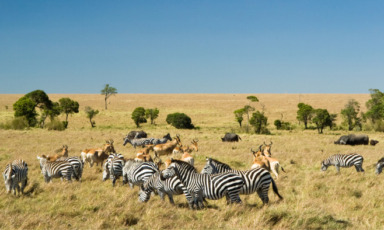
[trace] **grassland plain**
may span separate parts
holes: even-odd
[[[69,116],[69,128],[64,131],[48,131],[44,129],[34,129],[22,131],[8,130],[0,130],[0,169],[3,170],[6,164],[15,159],[22,158],[29,164],[29,184],[26,189],[26,196],[15,197],[6,193],[4,186],[0,187],[0,229],[123,229],[127,228],[140,229],[344,229],[382,229],[384,225],[384,197],[381,192],[384,188],[383,175],[375,176],[374,165],[383,155],[384,133],[362,132],[381,142],[376,146],[342,146],[332,144],[339,136],[349,132],[325,130],[324,134],[320,135],[314,130],[276,131],[273,126],[273,121],[283,116],[284,120],[297,124],[296,118],[297,104],[301,102],[310,104],[316,108],[326,108],[332,113],[339,113],[349,99],[356,99],[365,111],[364,103],[369,99],[369,94],[354,95],[322,94],[255,94],[261,102],[253,104],[259,110],[264,106],[265,112],[269,119],[272,135],[261,135],[240,133],[242,140],[238,143],[222,143],[220,137],[229,131],[238,131],[238,125],[234,119],[233,111],[249,103],[245,94],[175,94],[159,95],[119,94],[110,98],[109,110],[104,110],[104,101],[102,95],[70,95],[50,94],[51,100],[56,101],[64,96],[80,102],[80,113]],[[199,152],[194,153],[196,167],[200,171],[205,163],[205,157],[209,156],[227,163],[237,169],[250,169],[252,158],[250,148],[256,148],[265,141],[273,141],[272,153],[286,170],[276,182],[284,201],[279,201],[274,194],[270,191],[270,205],[263,207],[258,195],[242,196],[243,204],[227,206],[224,199],[210,202],[205,210],[189,210],[183,196],[175,197],[176,206],[170,205],[168,201],[162,202],[158,196],[152,197],[148,203],[138,203],[138,188],[131,189],[127,186],[123,186],[121,179],[113,189],[110,181],[101,182],[101,168],[85,166],[83,181],[70,183],[62,182],[58,179],[49,184],[44,183],[36,155],[51,154],[65,143],[69,146],[69,154],[79,156],[82,149],[102,146],[106,139],[114,138],[116,151],[127,157],[133,157],[136,151],[130,146],[122,146],[124,135],[131,130],[137,130],[131,118],[131,112],[138,106],[149,108],[159,108],[160,114],[155,126],[144,124],[140,127],[154,137],[160,137],[169,132],[173,136],[179,133],[183,143],[189,144],[193,138],[199,139]],[[353,153],[363,154],[365,160],[363,165],[365,173],[357,173],[354,168],[342,169],[338,176],[334,167],[330,167],[327,172],[320,172],[320,162],[328,156],[337,153]],[[166,115],[173,112],[183,112],[189,115],[198,130],[178,130],[165,123]],[[23,95],[0,95],[0,123],[13,117],[12,104]],[[92,129],[84,113],[85,105],[101,111],[95,118],[97,127]],[[341,122],[340,116],[337,122]]]

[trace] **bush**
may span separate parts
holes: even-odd
[[[277,130],[291,130],[293,129],[291,124],[289,123],[291,122],[286,122],[279,120],[275,120],[274,122],[274,126],[275,125]]]
[[[16,117],[12,120],[5,123],[0,124],[0,128],[4,129],[8,129],[23,130],[29,128],[29,124],[27,118],[23,116],[21,117]]]
[[[194,127],[194,125],[193,125],[190,117],[183,113],[174,113],[172,114],[168,114],[166,120],[167,123],[172,125],[173,126],[178,129],[193,129]]]
[[[62,131],[66,129],[64,128],[66,128],[64,123],[58,120],[55,119],[50,122],[46,124],[46,128],[49,130],[53,130]]]
[[[267,122],[268,118],[265,116],[263,112],[257,111],[256,112],[252,114],[252,116],[250,120],[250,124],[255,128],[255,133],[260,134],[270,134],[270,132],[267,127],[268,123]]]

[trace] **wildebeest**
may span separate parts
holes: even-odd
[[[334,144],[349,145],[368,145],[369,141],[369,137],[366,135],[362,135],[348,134],[350,135],[345,135],[341,136],[338,140],[334,142]]]
[[[373,140],[370,140],[370,145],[374,146],[380,142],[376,140],[371,139]]]
[[[130,140],[131,140],[135,138],[147,138],[147,133],[141,130],[142,131],[131,131],[127,134],[126,138]]]
[[[241,140],[240,136],[234,133],[226,133],[224,137],[222,138],[221,138],[223,142],[239,142],[237,141]]]

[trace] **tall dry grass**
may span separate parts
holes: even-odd
[[[64,131],[49,131],[41,129],[34,129],[22,131],[8,130],[0,130],[0,166],[2,170],[8,162],[18,158],[24,159],[29,164],[29,183],[24,196],[18,197],[6,194],[4,186],[0,190],[0,229],[46,229],[50,228],[91,229],[129,228],[140,229],[208,229],[224,228],[229,229],[375,229],[382,228],[384,221],[383,197],[380,190],[384,187],[383,175],[375,176],[374,165],[382,156],[383,133],[365,132],[372,138],[381,141],[377,146],[344,146],[334,145],[333,141],[346,132],[325,130],[325,134],[320,135],[314,130],[277,131],[270,125],[271,135],[240,134],[243,140],[238,143],[222,143],[220,138],[226,131],[239,130],[232,111],[247,104],[246,95],[125,95],[112,96],[107,112],[104,108],[102,95],[48,95],[54,101],[67,96],[81,103],[80,113],[70,116],[68,129]],[[81,149],[102,146],[106,139],[114,138],[116,150],[127,157],[133,157],[136,151],[130,146],[122,146],[124,134],[136,128],[130,117],[133,110],[139,106],[150,108],[156,107],[161,111],[155,127],[145,123],[141,128],[154,137],[160,137],[169,132],[173,135],[180,134],[183,143],[188,143],[195,138],[199,139],[199,152],[194,153],[196,167],[200,172],[205,162],[205,157],[209,156],[227,163],[237,169],[250,169],[252,156],[249,148],[255,148],[264,142],[273,141],[272,154],[279,159],[287,173],[281,173],[277,185],[284,200],[279,202],[276,196],[270,191],[270,205],[263,207],[258,195],[242,196],[243,204],[227,206],[224,199],[210,202],[205,210],[189,210],[183,196],[175,197],[176,206],[170,205],[168,201],[162,202],[158,196],[152,197],[149,202],[144,204],[138,202],[138,188],[131,189],[127,186],[122,186],[121,179],[113,189],[110,181],[102,182],[101,168],[85,166],[82,182],[65,183],[57,179],[49,184],[45,184],[35,155],[52,154],[64,144],[69,145],[69,155],[80,155]],[[310,104],[317,108],[326,108],[333,113],[339,113],[349,99],[356,99],[362,105],[369,99],[369,95],[263,95],[256,95],[264,106],[270,124],[283,113],[284,120],[296,123],[297,103],[302,102]],[[357,173],[354,168],[342,169],[338,176],[333,166],[325,172],[320,172],[320,162],[328,156],[337,153],[350,153],[354,151],[363,155],[365,173]],[[183,112],[189,115],[199,130],[177,130],[165,123],[166,115],[173,112]],[[0,123],[13,117],[12,105],[21,95],[0,95]],[[85,106],[90,106],[101,111],[95,118],[97,128],[92,129],[83,111]],[[260,103],[255,103],[256,109],[262,109]]]

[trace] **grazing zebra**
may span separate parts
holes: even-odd
[[[381,173],[382,171],[382,169],[384,165],[384,158],[382,158],[377,162],[376,167],[376,172],[375,172],[377,175]]]
[[[45,158],[37,156],[37,158],[40,162],[41,173],[43,174],[46,183],[50,182],[52,178],[61,178],[62,181],[64,177],[67,181],[71,181],[72,174],[73,175],[75,175],[73,171],[73,167],[72,166],[69,162],[65,161],[60,161],[50,162]]]
[[[141,185],[150,177],[155,173],[159,171],[158,167],[155,163],[151,162],[136,162],[132,159],[128,159],[123,168],[123,184],[129,183],[129,185],[132,189],[135,185]]]
[[[169,133],[168,134],[163,137],[164,138],[159,139],[155,138],[152,140],[151,139],[151,144],[155,145],[154,146],[159,144],[163,144],[167,142],[168,140],[171,141],[172,141],[172,139]]]
[[[364,172],[364,170],[362,167],[363,162],[364,158],[359,154],[335,154],[326,159],[327,160],[322,161],[321,168],[322,171],[326,171],[327,169],[330,165],[334,165],[335,166],[338,173],[340,172],[340,167],[348,167],[355,166],[357,172]]]
[[[127,143],[130,143],[135,149],[138,145],[139,146],[145,147],[147,145],[152,144],[152,143],[154,139],[155,138],[147,138],[135,139],[131,139],[131,140],[127,138],[124,138],[124,144],[123,142],[124,147]]]
[[[20,160],[14,160],[12,163],[8,164],[3,172],[3,176],[7,193],[10,193],[12,189],[14,193],[15,196],[16,194],[16,190],[17,188],[17,193],[20,194],[20,189],[22,194],[24,193],[24,188],[26,187],[28,179],[28,168],[27,163],[22,160],[18,159]],[[21,183],[21,190],[19,184],[19,183]]]
[[[139,202],[147,202],[150,198],[151,192],[158,193],[163,201],[165,193],[169,198],[170,203],[174,205],[173,195],[178,195],[185,194],[186,198],[191,204],[192,198],[187,189],[176,175],[165,180],[160,180],[160,172],[156,172],[150,177],[144,183],[141,187],[139,194]]]
[[[192,209],[195,204],[200,208],[204,207],[203,202],[204,198],[215,200],[222,198],[225,195],[227,199],[227,203],[241,203],[241,200],[239,196],[240,191],[243,186],[244,182],[241,176],[234,173],[223,173],[211,175],[201,174],[197,173],[196,169],[191,165],[183,161],[171,159],[171,163],[166,169],[162,171],[161,176],[162,180],[169,178],[175,175],[177,175],[192,196],[193,200]]]
[[[83,170],[84,165],[80,157],[77,157],[73,156],[75,157],[60,158],[56,160],[59,161],[65,161],[70,163],[73,169],[73,175],[72,175],[77,181],[81,181]]]
[[[117,179],[119,179],[119,177],[123,175],[124,158],[122,154],[114,153],[112,154],[110,154],[107,160],[104,165],[103,176],[103,181],[104,181],[109,177],[112,181],[112,185],[114,186]]]
[[[215,159],[207,158],[206,161],[207,161],[201,173],[204,174],[212,174],[228,172],[236,173],[242,177],[245,182],[239,193],[247,195],[252,194],[256,192],[264,204],[267,204],[269,202],[268,193],[270,185],[272,182],[272,187],[275,194],[281,199],[284,199],[279,193],[275,182],[268,171],[262,168],[257,168],[249,170],[243,171],[237,170],[233,170],[230,166]]]

